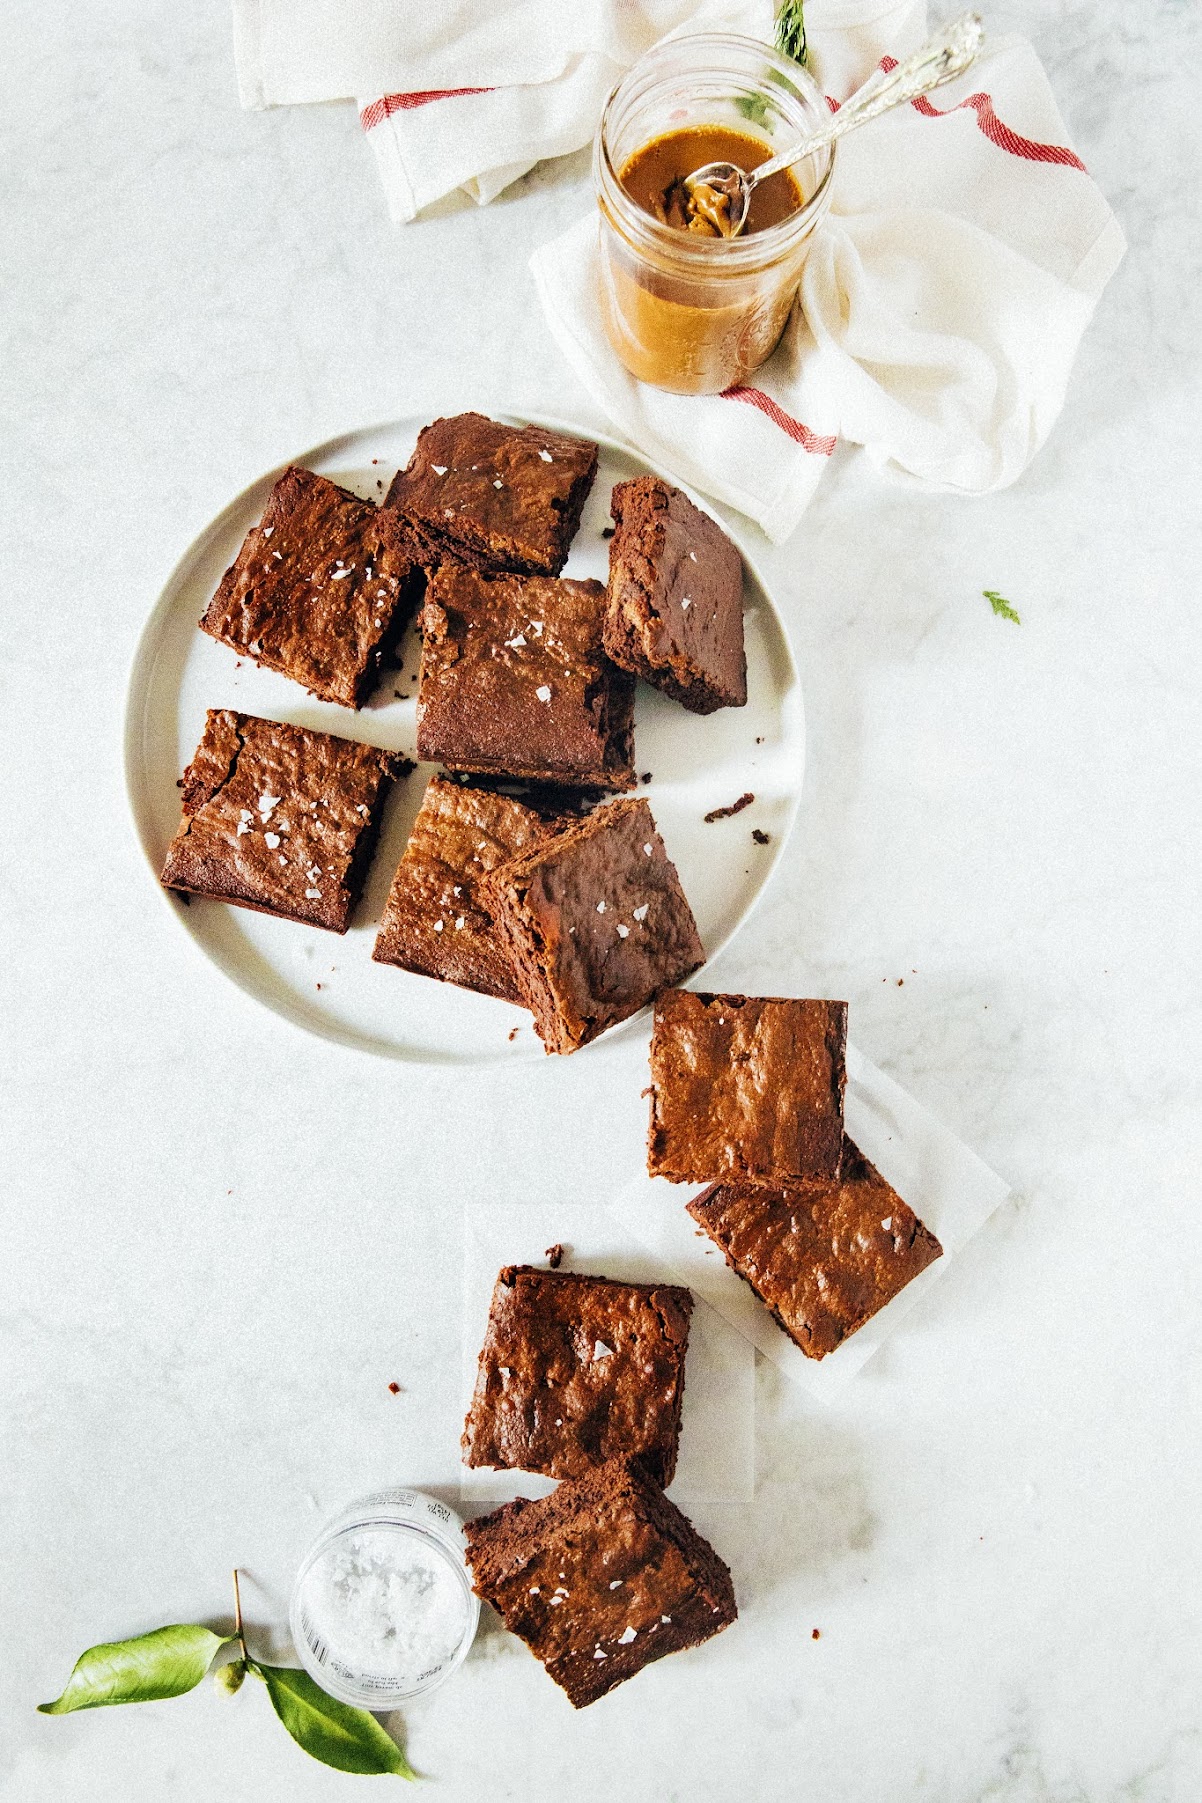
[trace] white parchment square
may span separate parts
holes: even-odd
[[[618,1195],[608,1207],[616,1226],[663,1259],[665,1272],[703,1298],[783,1372],[819,1398],[829,1398],[842,1389],[944,1275],[955,1256],[1008,1194],[1010,1187],[904,1089],[849,1045],[847,1051],[846,1132],[940,1241],[945,1252],[861,1328],[821,1361],[808,1358],[782,1331],[748,1285],[727,1266],[722,1253],[698,1227],[683,1205],[706,1188],[641,1176]]]
[[[492,1294],[500,1268],[511,1263],[546,1265],[545,1250],[558,1241],[566,1248],[561,1269],[637,1282],[681,1282],[668,1262],[615,1222],[607,1208],[549,1204],[512,1207],[473,1207],[464,1210],[463,1398],[465,1415],[471,1397]],[[684,1511],[746,1506],[754,1493],[754,1348],[747,1338],[697,1296],[690,1328],[679,1456],[670,1494]],[[553,1480],[525,1473],[461,1467],[460,1492],[465,1507],[476,1513],[482,1503],[544,1494],[554,1487]]]

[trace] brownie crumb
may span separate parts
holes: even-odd
[[[611,539],[614,535],[615,530],[614,526],[610,525],[602,530],[601,537],[605,540]]]
[[[321,988],[321,984],[319,983],[315,986],[319,989]]]
[[[653,1093],[653,1086],[649,1085],[640,1092],[640,1099],[644,1099]]]
[[[766,832],[760,829],[752,829],[752,841],[759,845],[766,845],[770,843],[770,835]]]
[[[904,986],[904,979],[899,977],[896,981],[898,987]]]
[[[816,1641],[820,1638],[820,1632],[818,1628],[812,1629],[811,1638]]]
[[[516,1038],[520,1030],[520,1027],[515,1026],[508,1035],[509,1042],[513,1042]]]
[[[754,793],[746,792],[729,806],[714,809],[704,815],[704,823],[712,823],[722,819],[732,817],[753,803],[755,799]]]
[[[178,789],[182,789],[184,785],[183,778],[179,778],[181,779],[176,779],[176,783],[175,785]]]
[[[764,743],[764,736],[757,736],[755,739],[755,743],[758,745]]]
[[[551,1269],[558,1269],[564,1257],[564,1246],[557,1242],[545,1250],[545,1256]]]
[[[653,773],[648,771],[641,775],[640,780],[643,784],[649,784],[653,779]]]
[[[388,1389],[391,1394],[395,1395],[401,1393],[401,1387],[397,1382],[393,1381],[388,1384]]]
[[[377,479],[376,486],[378,490],[382,491],[384,487],[383,479]]]

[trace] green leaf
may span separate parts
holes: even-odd
[[[782,0],[776,18],[776,32],[777,46],[784,55],[805,67],[807,60],[808,50],[804,18],[804,0]]]
[[[1020,616],[1011,604],[1002,595],[995,591],[983,590],[983,597],[989,601],[994,614],[1021,625]]]
[[[394,1774],[411,1780],[417,1777],[401,1749],[369,1712],[343,1704],[327,1694],[303,1670],[265,1666],[251,1660],[249,1668],[265,1681],[274,1710],[293,1739],[312,1757],[339,1770],[361,1774]]]
[[[734,101],[735,108],[750,122],[762,126],[767,124],[769,111],[767,99],[762,95],[754,94],[736,97]]]
[[[218,1650],[229,1641],[200,1625],[171,1625],[132,1639],[93,1646],[80,1657],[61,1696],[53,1702],[37,1706],[43,1714],[61,1714],[87,1708],[170,1698],[186,1693],[200,1683]]]

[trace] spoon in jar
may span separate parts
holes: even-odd
[[[747,173],[731,162],[711,162],[684,178],[690,218],[706,222],[716,235],[732,238],[744,231],[753,190],[769,177],[788,169],[893,107],[915,100],[963,73],[976,60],[985,39],[980,15],[966,11],[884,75],[878,69],[820,129]]]

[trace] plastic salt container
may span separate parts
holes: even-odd
[[[291,1601],[290,1628],[297,1655],[315,1682],[340,1701],[372,1710],[385,1710],[441,1684],[463,1662],[475,1636],[481,1606],[472,1592],[465,1563],[466,1542],[460,1518],[441,1502],[417,1490],[397,1488],[368,1495],[347,1506],[325,1528],[300,1565]]]

